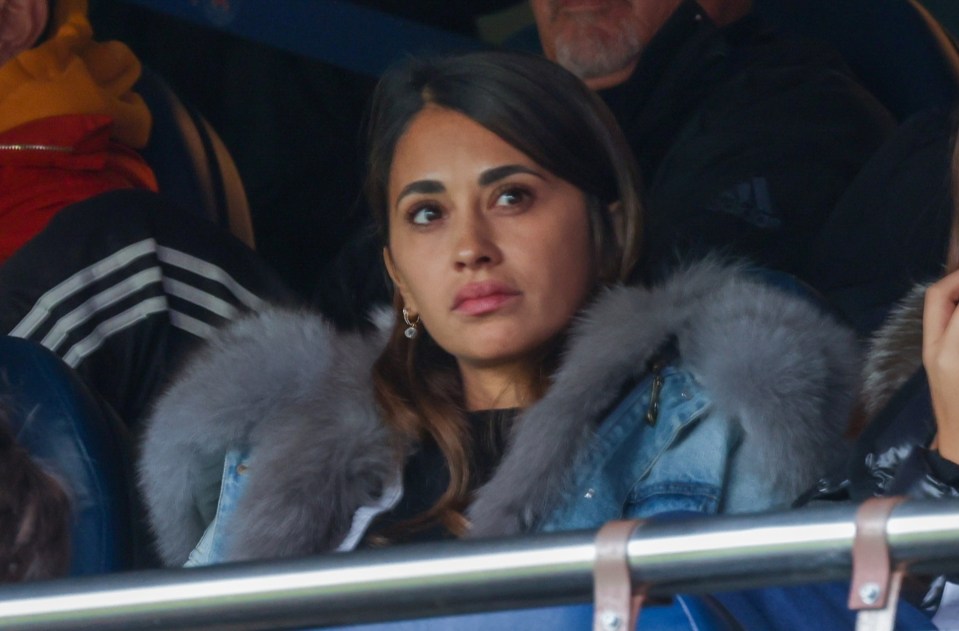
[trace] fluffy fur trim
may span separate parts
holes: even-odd
[[[515,534],[533,523],[560,499],[569,469],[589,434],[592,422],[613,403],[625,381],[643,372],[648,359],[670,335],[676,337],[682,363],[710,393],[718,412],[740,420],[755,474],[771,477],[797,495],[840,453],[840,440],[858,386],[859,358],[855,337],[809,301],[763,283],[739,268],[708,261],[692,265],[655,288],[617,288],[605,292],[574,326],[567,354],[546,397],[523,413],[504,459],[489,483],[480,490],[469,512],[475,536]],[[168,564],[182,563],[200,536],[203,520],[196,517],[194,494],[219,480],[221,458],[230,445],[245,441],[256,446],[251,455],[252,484],[239,509],[234,558],[261,558],[313,553],[330,549],[348,529],[353,511],[376,496],[397,466],[397,445],[377,417],[368,373],[385,340],[337,335],[316,316],[273,310],[230,327],[197,357],[158,404],[148,429],[139,473],[162,557]]]
[[[925,292],[930,283],[923,283],[915,286],[890,313],[883,324],[873,335],[870,341],[863,370],[862,404],[868,418],[872,418],[882,409],[892,396],[922,365],[922,321]]]
[[[212,515],[197,514],[198,495],[219,484],[225,452],[236,445],[257,445],[250,457],[251,484],[237,511],[245,517],[235,533],[232,558],[278,558],[326,548],[344,536],[356,509],[378,497],[383,482],[396,470],[395,446],[377,417],[369,372],[386,339],[381,335],[369,339],[335,333],[332,327],[316,315],[274,309],[240,320],[223,331],[196,355],[157,404],[146,431],[138,475],[161,558],[167,565],[183,565]]]
[[[745,430],[744,452],[752,455],[753,473],[775,480],[789,495],[798,495],[827,467],[843,455],[841,435],[846,425],[858,385],[859,353],[854,335],[806,300],[756,280],[740,269],[706,261],[674,274],[664,285],[652,288],[619,288],[610,291],[588,310],[573,332],[572,344],[547,396],[521,416],[514,441],[492,480],[480,490],[469,511],[473,536],[512,535],[542,517],[564,488],[564,476],[591,429],[582,420],[595,418],[613,403],[624,381],[643,372],[647,361],[667,337],[676,336],[681,362],[711,394],[718,413],[738,418]]]

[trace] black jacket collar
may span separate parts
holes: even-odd
[[[721,32],[695,0],[687,0],[677,9],[644,50],[635,71],[626,82],[599,92],[623,129],[646,179],[651,181],[657,168],[689,114],[715,86],[727,77],[729,51]]]

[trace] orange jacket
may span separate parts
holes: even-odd
[[[140,62],[126,45],[118,42],[95,43],[88,18],[86,0],[59,0],[54,8],[53,23],[57,26],[54,35],[38,46],[22,53],[0,67],[0,133],[36,119],[67,114],[105,114],[113,119],[112,138],[132,148],[143,148],[148,141],[152,120],[148,108],[141,97],[131,90],[142,72]]]
[[[127,46],[117,42],[98,43],[93,41],[86,0],[59,0],[53,12],[54,35],[41,44],[14,57],[0,67],[0,264],[40,231],[62,208],[106,191],[122,188],[157,189],[155,175],[136,150],[147,145],[152,119],[145,102],[131,89],[140,76],[141,64]]]

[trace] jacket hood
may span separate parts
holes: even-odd
[[[890,312],[883,324],[871,337],[864,362],[863,373],[862,404],[867,418],[872,418],[883,408],[892,396],[922,365],[922,322],[925,291],[931,283],[923,283],[915,286]]]
[[[36,46],[21,52],[0,66],[0,131],[8,131],[30,122],[55,116],[78,115],[104,115],[112,118],[111,138],[130,148],[141,149],[147,145],[152,124],[152,117],[146,103],[133,89],[141,74],[141,64],[130,48],[119,42],[98,42],[94,40],[92,26],[87,18],[87,0],[60,0],[53,8],[51,19],[52,36]]]
[[[648,361],[667,339],[675,337],[680,361],[709,393],[716,410],[740,421],[754,474],[768,476],[796,496],[843,452],[841,438],[858,387],[859,361],[856,338],[806,297],[766,283],[742,268],[707,260],[680,270],[656,288],[620,287],[605,291],[574,324],[565,356],[547,395],[520,415],[511,442],[493,478],[479,491],[469,511],[474,536],[513,534],[535,524],[561,496],[568,471],[597,419],[617,400],[625,383],[644,373]],[[269,558],[329,551],[347,533],[354,510],[375,500],[400,466],[404,448],[377,417],[369,369],[385,343],[389,313],[378,335],[339,334],[317,315],[273,309],[231,325],[197,355],[157,403],[145,435],[139,473],[160,555],[167,564],[183,564],[216,508],[196,500],[219,485],[225,451],[236,445],[255,445],[248,458],[252,475],[232,532],[232,558]]]
[[[89,0],[55,0],[51,2],[52,12],[52,25],[55,29],[60,27],[72,20],[78,18],[87,18],[88,14],[89,4]]]

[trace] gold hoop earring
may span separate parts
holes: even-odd
[[[420,321],[419,315],[415,317],[415,321],[411,321],[408,309],[404,307],[402,310],[403,319],[407,327],[404,331],[404,335],[409,339],[414,339],[418,333],[417,327]]]

